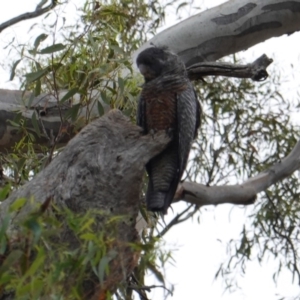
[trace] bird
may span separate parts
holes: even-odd
[[[172,202],[182,176],[187,164],[189,154],[193,141],[197,136],[202,111],[194,87],[188,78],[186,69],[184,64],[180,58],[166,47],[160,47],[155,46],[144,49],[137,57],[136,62],[138,68],[144,79],[144,83],[139,97],[137,111],[137,125],[143,128],[143,134],[153,134],[158,131],[165,130],[167,135],[170,137],[170,141],[164,150],[152,159],[145,165],[149,180],[146,195],[146,202],[148,210],[165,214]]]

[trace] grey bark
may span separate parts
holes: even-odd
[[[79,105],[80,101],[80,95],[75,95],[70,99],[62,104],[58,101],[68,92],[63,90],[59,93],[59,99],[50,94],[42,94],[35,98],[31,92],[25,92],[14,90],[0,90],[0,152],[6,153],[12,150],[13,146],[22,139],[23,134],[19,127],[15,126],[10,122],[22,117],[26,128],[35,135],[35,145],[37,149],[41,146],[53,147],[54,143],[58,146],[64,145],[75,135],[74,126],[77,122],[72,122],[70,118],[66,115],[74,105]],[[92,91],[90,97],[92,99],[89,104],[79,108],[78,117],[87,121],[82,124],[80,129],[87,124],[89,120],[98,116],[97,105],[96,103],[99,98],[99,91]],[[34,114],[39,128],[39,133],[37,133],[33,124],[33,116]],[[102,103],[106,112],[108,110],[107,104]]]
[[[177,200],[181,199],[181,200],[201,206],[206,205],[214,205],[228,203],[239,205],[246,205],[253,204],[256,198],[257,194],[268,189],[271,186],[293,174],[296,171],[300,169],[300,140],[299,140],[289,155],[269,168],[253,177],[250,178],[241,184],[222,186],[211,186],[209,187],[201,184],[189,182],[183,182],[178,188],[176,196]]]
[[[192,80],[196,80],[200,79],[205,76],[222,76],[240,78],[249,78],[255,81],[260,81],[264,80],[269,76],[266,70],[269,65],[274,61],[269,58],[264,54],[252,63],[244,65],[238,65],[222,63],[214,62],[207,62],[197,63],[187,68],[189,78]]]

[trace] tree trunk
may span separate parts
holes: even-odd
[[[14,223],[10,225],[11,232],[18,232],[16,224],[31,213],[36,211],[36,204],[40,207],[47,207],[46,214],[52,209],[52,205],[46,205],[49,201],[57,207],[66,207],[77,214],[96,210],[101,212],[101,217],[96,219],[95,230],[99,232],[103,229],[105,223],[115,216],[122,217],[113,234],[110,238],[115,241],[111,249],[117,255],[112,261],[109,267],[109,276],[101,287],[97,284],[91,285],[87,283],[87,288],[97,298],[108,290],[112,293],[133,269],[137,261],[137,254],[129,244],[138,241],[138,234],[135,226],[140,204],[140,193],[142,180],[144,172],[144,166],[149,159],[163,150],[169,139],[164,132],[158,133],[153,136],[143,136],[141,128],[134,125],[116,109],[89,124],[69,142],[65,149],[41,172],[32,180],[22,187],[1,204],[0,218],[2,225],[9,212],[9,208],[14,201],[22,197],[27,199],[25,206],[11,217]],[[58,243],[66,242],[71,250],[80,246],[69,228],[65,228],[56,238]],[[94,299],[89,292],[89,299]],[[95,276],[91,270],[91,278]]]

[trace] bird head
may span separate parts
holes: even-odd
[[[144,77],[146,82],[147,82],[162,75],[174,73],[180,73],[185,74],[185,67],[183,63],[177,55],[169,51],[164,47],[151,47],[146,49],[139,54],[137,58],[137,65],[141,73]]]

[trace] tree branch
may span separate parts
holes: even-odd
[[[183,217],[190,209],[194,205],[189,205],[187,208],[175,216],[163,229],[155,238],[157,239],[163,237],[172,227],[185,221],[191,217],[197,210],[197,209],[192,212],[193,213],[189,213],[184,217]]]
[[[279,162],[270,167],[270,168],[247,180],[242,184],[223,186],[211,186],[209,187],[201,184],[189,182],[184,182],[179,185],[175,197],[176,201],[181,200],[198,205],[214,205],[228,203],[239,205],[246,205],[253,204],[258,193],[266,190],[271,186],[288,177],[297,170],[300,170],[300,140],[299,140],[289,155]]]
[[[172,297],[173,295],[172,291],[166,288],[165,286],[161,285],[152,285],[150,286],[128,286],[129,289],[138,290],[144,290],[148,292],[151,292],[151,289],[162,288],[166,290]]]
[[[134,62],[138,54],[146,48],[153,44],[157,46],[168,46],[171,50],[179,55],[187,67],[200,62],[215,61],[226,56],[249,48],[259,43],[271,38],[293,33],[300,30],[300,0],[287,1],[285,0],[241,0],[237,1],[228,1],[223,4],[201,12],[159,33],[137,50],[132,57]]]
[[[9,27],[22,21],[35,18],[44,14],[52,9],[57,5],[58,1],[56,0],[52,0],[50,4],[47,6],[43,8],[38,5],[36,8],[36,10],[32,12],[28,12],[20,15],[9,20],[1,24],[0,25],[0,33],[5,29]]]
[[[255,81],[261,81],[265,80],[268,76],[266,69],[273,61],[264,54],[261,56],[252,63],[244,65],[238,65],[226,63],[218,62],[205,62],[194,64],[187,68],[188,73],[188,77],[192,80],[198,80],[205,76],[221,76],[241,78],[249,78]]]
[[[22,130],[18,130],[19,128],[11,125],[10,120],[13,121],[21,114],[27,130],[29,129],[35,136],[35,146],[38,147],[52,144],[52,138],[60,137],[59,143],[55,145],[61,146],[66,144],[76,133],[74,129],[75,122],[72,122],[68,113],[73,106],[79,103],[80,95],[76,94],[70,99],[62,104],[52,94],[42,94],[36,97],[30,92],[25,92],[14,90],[0,90],[0,152],[6,153],[7,151],[11,151],[11,147],[15,145],[16,142],[20,141],[23,136]],[[91,119],[100,116],[94,101],[99,101],[100,96],[100,92],[96,90],[92,90],[90,96],[92,100],[88,104],[81,106],[78,112],[78,120],[85,120],[81,125],[75,124],[80,129],[88,123],[87,114]],[[32,122],[33,113],[37,115],[36,116],[41,134],[37,134]],[[104,108],[104,112],[108,112],[111,108],[106,103],[102,102]],[[59,100],[68,92],[62,89],[59,94]],[[64,124],[61,124],[60,112],[64,120]]]

